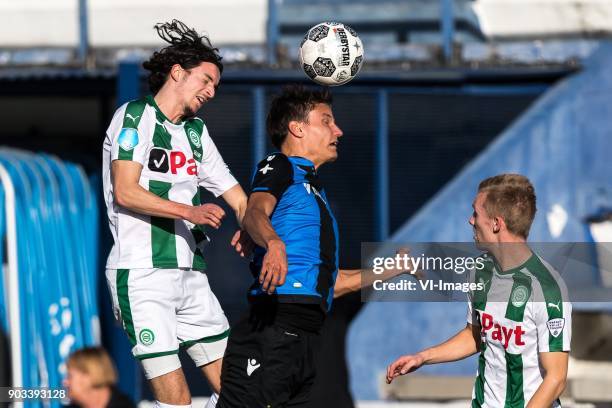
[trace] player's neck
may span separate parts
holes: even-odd
[[[183,114],[184,114],[182,105],[178,102],[178,98],[174,95],[167,89],[163,86],[159,91],[154,97],[155,102],[160,111],[173,123],[180,123],[183,119]]]
[[[282,146],[281,151],[284,155],[288,157],[292,156],[296,156],[304,158],[310,161],[314,164],[316,170],[322,164],[316,158],[305,149],[304,149],[299,146],[286,143]]]
[[[511,241],[498,242],[497,244],[490,248],[490,251],[499,265],[502,271],[507,271],[515,268],[525,263],[533,254],[531,250],[524,240],[513,240]]]

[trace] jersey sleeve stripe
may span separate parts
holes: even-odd
[[[122,160],[131,161],[133,160],[133,149],[127,150],[124,149],[120,146],[119,145],[118,160]]]
[[[143,100],[135,100],[127,103],[123,116],[122,127],[121,132],[130,132],[123,129],[132,129],[137,139],[137,130],[143,114],[146,104]],[[134,153],[134,145],[131,149],[126,149],[120,144],[118,154],[118,159],[132,161]]]
[[[548,268],[542,263],[540,259],[536,257],[536,261],[533,266],[528,269],[537,279],[542,289],[548,317],[548,321],[555,319],[562,319],[564,318],[562,305],[563,301],[561,290],[559,284]],[[563,351],[563,332],[556,337],[549,333],[549,351]]]
[[[137,129],[140,123],[146,104],[145,100],[142,99],[138,100],[132,101],[127,104],[124,114],[122,128],[128,128]]]

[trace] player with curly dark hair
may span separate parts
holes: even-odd
[[[154,53],[149,60],[143,63],[143,67],[150,72],[148,79],[149,87],[152,94],[157,95],[167,83],[169,79],[176,80],[176,73],[173,68],[178,69],[179,67],[189,75],[191,71],[203,65],[210,73],[203,73],[207,80],[209,90],[201,87],[194,92],[186,96],[195,99],[194,104],[186,104],[186,116],[193,116],[202,104],[213,97],[218,85],[218,81],[212,81],[213,76],[219,78],[223,70],[222,58],[219,54],[219,50],[213,47],[207,35],[200,36],[194,29],[188,28],[182,21],[174,20],[170,23],[162,23],[155,25],[158,35],[170,45]]]
[[[178,20],[154,26],[158,33],[169,45],[153,54],[143,65],[150,73],[148,80],[152,95],[125,104],[117,110],[107,131],[103,152],[104,164],[103,173],[105,197],[114,245],[108,258],[106,273],[116,315],[121,318],[135,357],[140,360],[146,377],[151,384],[157,407],[191,406],[191,397],[177,354],[180,347],[184,348],[208,380],[214,392],[219,393],[221,364],[229,333],[229,324],[206,279],[203,249],[208,240],[203,226],[219,227],[225,214],[221,206],[200,203],[199,187],[203,187],[225,200],[234,211],[240,225],[246,208],[247,197],[225,164],[201,119],[195,116],[202,105],[214,98],[223,68],[218,50],[212,46],[207,36],[202,36]],[[231,242],[242,256],[248,253],[251,245],[248,235],[237,232]],[[212,408],[217,400],[215,394],[207,406]]]
[[[159,36],[171,45],[164,48],[154,53],[149,60],[143,63],[143,67],[150,72],[148,80],[150,90],[154,95],[160,90],[166,81],[172,67],[177,64],[188,70],[196,67],[203,62],[207,62],[216,66],[221,74],[223,71],[222,57],[218,54],[219,50],[211,45],[209,38],[206,36],[201,36],[194,30],[189,28],[183,23],[174,19],[171,23],[160,23],[155,26]]]

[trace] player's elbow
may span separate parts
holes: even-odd
[[[360,281],[360,275],[348,276],[341,272],[339,272],[334,287],[334,299],[355,291],[358,291],[361,287],[359,283]]]
[[[334,291],[333,296],[334,299],[338,298],[350,292],[349,291],[347,288],[340,284],[336,284],[334,287]]]
[[[567,377],[565,376],[558,376],[554,379],[556,386],[557,393],[556,391],[557,398],[558,397],[563,393],[566,388],[567,384]]]
[[[562,394],[565,389],[567,385],[567,376],[562,373],[547,373],[546,380],[554,387],[555,393],[555,398],[557,398]]]
[[[114,186],[113,194],[115,203],[121,207],[130,208],[132,200],[130,198],[131,196],[129,192],[129,188],[126,188],[126,186],[119,184]]]
[[[560,380],[560,384],[558,390],[558,396],[560,396],[565,390],[567,386],[567,380],[566,378],[562,378],[564,379]]]
[[[252,209],[247,208],[244,213],[244,215],[242,221],[242,225],[243,229],[249,232],[253,230],[253,213]]]
[[[355,291],[354,289],[349,287],[344,286],[340,286],[338,287],[334,287],[334,293],[333,298],[336,299],[340,297]]]
[[[251,207],[247,207],[245,211],[242,224],[244,229],[252,235],[256,233],[257,227],[257,221],[258,217],[265,216],[265,213],[256,208]]]
[[[114,193],[114,200],[117,205],[123,207],[127,207],[127,201],[124,195],[123,194],[116,191]]]

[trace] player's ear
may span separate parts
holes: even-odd
[[[492,222],[493,228],[493,232],[495,233],[499,233],[501,230],[506,228],[503,218],[497,216],[493,218],[493,224]]]
[[[169,74],[170,78],[176,82],[180,81],[185,73],[185,71],[180,64],[174,64],[171,68]]]
[[[289,133],[295,137],[302,138],[303,136],[302,123],[298,121],[290,121],[288,125]]]

